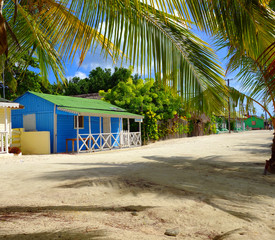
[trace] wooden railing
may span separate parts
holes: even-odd
[[[121,143],[122,147],[141,146],[141,133],[139,132],[133,132],[123,131],[121,141],[122,139]]]
[[[80,134],[78,135],[79,141],[79,148],[78,152],[89,152],[97,150],[109,149],[127,147],[137,146],[141,146],[141,133],[139,132],[132,132],[124,131],[126,132],[114,133],[108,133],[86,134]]]
[[[8,132],[2,131],[4,132],[0,132],[0,154],[4,153],[8,153]]]

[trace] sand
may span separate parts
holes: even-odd
[[[275,175],[262,176],[265,161],[270,157],[270,146],[273,135],[271,131],[250,131],[247,132],[168,140],[137,148],[107,151],[88,154],[62,154],[34,156],[0,156],[0,239],[128,239],[146,239],[150,240],[161,239],[189,239],[238,240],[247,239],[252,240],[275,239]],[[164,231],[177,227],[180,233],[175,237],[165,236]]]

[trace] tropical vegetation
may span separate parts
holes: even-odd
[[[199,117],[190,112],[187,111],[185,105],[178,94],[174,92],[172,88],[159,85],[152,79],[143,80],[143,79],[134,80],[129,78],[125,81],[121,81],[115,86],[107,91],[102,90],[98,93],[103,97],[102,99],[115,105],[123,108],[130,112],[143,115],[144,117],[142,137],[144,143],[154,140],[164,139],[168,137],[183,136],[192,136],[194,130],[194,126],[198,123]],[[216,133],[215,117],[211,116],[204,127],[204,134]],[[132,126],[133,129],[136,126]]]
[[[154,70],[157,81],[159,85],[171,87],[175,93],[177,90],[179,95],[184,102],[193,104],[185,105],[193,110],[204,112],[211,110],[206,106],[210,104],[216,113],[224,107],[226,89],[222,78],[224,73],[217,63],[215,54],[208,45],[192,33],[192,27],[201,30],[214,37],[219,48],[228,48],[229,63],[227,71],[240,70],[239,77],[249,98],[257,101],[264,96],[266,102],[271,102],[275,109],[274,96],[274,25],[275,19],[273,10],[274,2],[267,0],[200,0],[196,1],[182,0],[156,0],[152,1],[126,0],[90,0],[32,1],[24,0],[18,1],[0,0],[0,44],[1,66],[12,73],[13,66],[27,53],[31,56],[35,54],[40,64],[42,78],[46,79],[49,68],[53,71],[56,77],[65,81],[64,74],[63,61],[71,60],[78,56],[80,65],[89,51],[101,46],[103,56],[110,55],[114,61],[123,58],[135,66],[139,67],[141,72]],[[275,143],[271,160],[275,163]],[[271,116],[274,127],[275,121]],[[242,94],[239,99],[244,99]]]

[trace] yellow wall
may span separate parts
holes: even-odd
[[[0,108],[0,132],[3,131],[5,131],[5,117],[4,108]],[[5,108],[7,109],[8,125],[7,131],[10,132],[11,126],[11,109],[9,108]]]
[[[50,154],[50,132],[44,131],[38,131],[34,132],[22,132],[21,137],[21,148],[22,154]]]
[[[21,150],[21,135],[23,131],[24,133],[24,128],[14,128],[12,129],[11,142],[11,147],[19,147]]]

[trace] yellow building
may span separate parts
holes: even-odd
[[[7,154],[10,141],[11,133],[11,109],[15,109],[24,108],[19,103],[15,103],[2,98],[0,98],[0,154]]]

